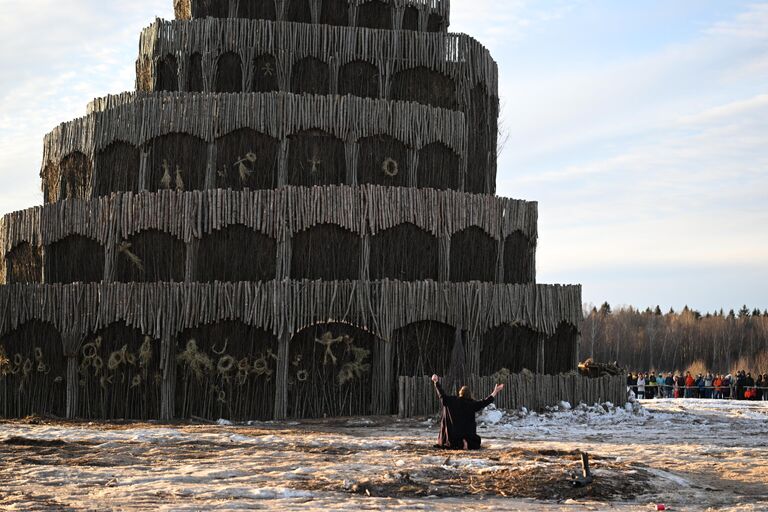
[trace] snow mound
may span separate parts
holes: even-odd
[[[501,422],[505,416],[505,412],[496,408],[495,405],[491,404],[487,408],[483,410],[481,414],[477,417],[477,421],[482,424],[491,425],[495,425]]]
[[[541,412],[530,411],[524,407],[516,411],[501,411],[490,405],[477,419],[479,425],[490,428],[499,427],[503,429],[513,428],[517,429],[529,427],[534,428],[565,426],[578,424],[585,425],[595,425],[602,424],[606,425],[632,423],[635,418],[648,416],[647,410],[638,402],[629,402],[624,406],[616,406],[610,402],[598,403],[591,405],[580,403],[574,407],[564,400],[557,405],[547,407]]]

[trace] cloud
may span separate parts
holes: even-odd
[[[502,51],[503,47],[522,39],[538,25],[562,19],[584,2],[575,0],[555,0],[546,2],[544,8],[542,3],[529,0],[453,0],[451,4],[451,31],[465,33],[477,39],[493,52]]]
[[[147,0],[129,2],[105,3],[93,0],[37,0],[33,2],[12,0],[3,4],[4,11],[13,15],[0,18],[1,68],[12,72],[0,74],[0,152],[3,156],[0,166],[0,214],[42,203],[38,173],[41,166],[43,136],[60,123],[85,114],[86,104],[94,97],[133,89],[135,81],[135,65],[140,29],[153,21],[155,14],[172,16],[171,1],[158,13],[156,2]]]
[[[765,34],[767,4],[759,4],[705,27],[685,39],[617,59],[608,59],[599,54],[588,55],[574,65],[568,62],[536,63],[536,74],[519,68],[514,75],[502,69],[501,93],[507,104],[505,124],[510,127],[510,141],[499,165],[499,194],[539,201],[540,220],[538,258],[539,280],[581,282],[594,278],[601,268],[625,268],[627,287],[636,272],[652,281],[652,273],[670,266],[706,267],[710,269],[755,268],[768,260],[768,231],[759,227],[768,224],[768,88],[768,47]],[[752,285],[766,287],[768,281]]]

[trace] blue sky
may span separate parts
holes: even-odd
[[[499,65],[502,123],[507,139],[499,164],[498,194],[539,201],[538,282],[584,284],[584,302],[682,308],[685,304],[703,311],[747,305],[768,309],[768,2],[697,0],[618,2],[614,0],[543,1],[452,0],[452,31],[469,33],[489,47]],[[172,18],[172,0],[103,3],[93,0],[3,0],[4,11],[15,15],[0,18],[0,155],[0,214],[41,203],[39,174],[43,135],[59,123],[84,114],[86,103],[93,97],[132,89],[139,31],[156,17]]]

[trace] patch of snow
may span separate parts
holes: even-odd
[[[505,415],[504,411],[497,409],[493,403],[485,409],[482,412],[477,418],[478,423],[489,425],[495,425],[499,423],[503,419]]]

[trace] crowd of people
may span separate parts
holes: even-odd
[[[698,374],[694,377],[690,372],[668,372],[665,376],[662,372],[634,373],[628,373],[627,382],[628,391],[633,391],[638,398],[650,399],[657,398],[697,398],[751,400],[763,400],[768,401],[768,373],[758,374],[756,379],[750,373],[742,370],[736,373],[735,377],[730,374],[725,375],[708,373],[706,375]]]

